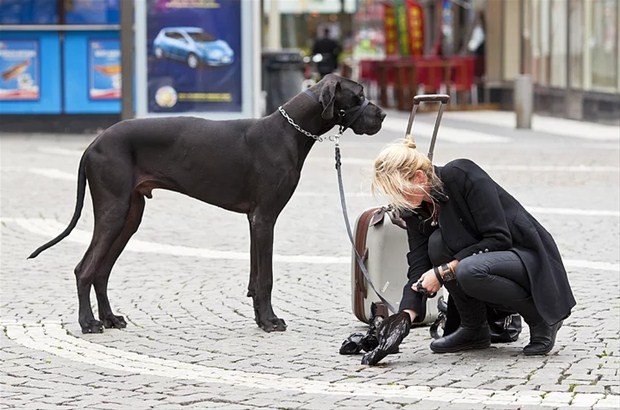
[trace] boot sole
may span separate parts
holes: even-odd
[[[472,350],[489,348],[491,344],[489,339],[483,341],[473,342],[468,344],[450,347],[445,348],[441,348],[430,346],[431,350],[436,353],[454,353],[467,350]]]
[[[549,348],[544,350],[532,351],[526,351],[524,350],[523,352],[525,356],[530,356],[545,355],[549,353],[553,349],[553,345]]]

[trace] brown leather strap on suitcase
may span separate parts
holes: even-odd
[[[357,252],[362,258],[365,263],[368,257],[368,250],[366,247],[366,241],[368,230],[372,222],[377,223],[377,221],[373,221],[382,210],[381,206],[364,211],[360,216],[356,227],[355,238],[355,248]],[[367,296],[367,288],[365,285],[365,278],[359,265],[354,262],[354,278],[355,282],[354,309],[355,316],[362,322],[368,322],[370,318],[367,318],[364,306],[364,301]]]

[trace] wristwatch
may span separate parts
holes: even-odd
[[[441,267],[441,275],[443,279],[444,282],[453,281],[451,280],[456,280],[456,275],[450,264],[442,264]]]

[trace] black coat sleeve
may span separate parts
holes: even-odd
[[[426,298],[418,292],[413,291],[411,287],[421,276],[425,272],[432,268],[428,253],[428,236],[425,232],[429,221],[420,220],[413,216],[408,218],[404,218],[407,224],[407,231],[409,251],[407,255],[408,266],[408,270],[407,274],[408,280],[403,289],[403,294],[399,308],[400,311],[410,309],[416,312],[417,316],[415,321],[422,321],[425,316],[425,308]]]
[[[411,222],[408,222],[407,236],[408,236],[409,251],[407,255],[408,267],[407,277],[411,280],[412,279],[418,280],[423,273],[432,268],[428,253],[428,236],[419,231],[416,226],[412,226]]]

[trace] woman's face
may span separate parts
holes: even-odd
[[[421,170],[417,170],[414,174],[410,181],[414,187],[412,191],[404,194],[405,197],[410,205],[413,209],[418,208],[422,203],[422,202],[428,198],[427,194],[428,190],[428,179],[425,173]]]
[[[426,196],[426,194],[423,189],[422,187],[416,186],[413,190],[412,192],[405,193],[405,197],[413,210],[417,208],[420,207]]]

